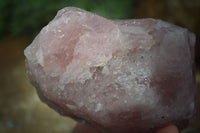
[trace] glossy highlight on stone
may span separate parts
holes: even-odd
[[[175,124],[180,128],[184,128],[194,118],[196,105],[195,97],[196,95],[196,89],[194,65],[194,55],[195,35],[186,29],[160,20],[148,19],[114,20],[107,19],[81,9],[72,7],[68,7],[59,11],[54,19],[46,26],[41,31],[31,44],[25,50],[27,72],[31,83],[35,86],[42,101],[43,101],[62,115],[71,117],[83,123],[86,123],[104,132],[112,133],[126,133],[133,132],[137,133],[150,132],[169,124]]]

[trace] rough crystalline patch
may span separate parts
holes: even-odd
[[[150,19],[114,20],[110,20],[77,8],[68,7],[59,11],[55,18],[49,24],[43,28],[32,44],[25,49],[26,63],[27,72],[31,82],[37,89],[40,98],[50,106],[63,115],[70,116],[76,119],[84,121],[95,127],[103,131],[118,133],[139,132],[150,132],[160,127],[170,124],[175,124],[181,128],[187,125],[194,117],[195,109],[196,105],[195,100],[195,75],[193,67],[194,65],[194,50],[195,38],[194,34],[185,29],[160,20]]]

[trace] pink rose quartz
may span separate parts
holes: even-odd
[[[84,123],[84,122],[103,131],[110,133],[135,133],[150,132],[169,124],[175,124],[180,128],[184,128],[194,117],[196,105],[195,97],[196,95],[196,90],[194,66],[194,55],[195,35],[186,29],[160,20],[150,19],[110,20],[91,13],[78,8],[68,7],[59,11],[55,18],[49,24],[43,28],[32,44],[25,49],[26,63],[27,72],[31,82],[37,89],[39,95],[42,100],[61,114],[65,116],[69,116]]]

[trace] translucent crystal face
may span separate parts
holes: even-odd
[[[50,106],[63,115],[71,116],[76,119],[83,120],[92,125],[100,129],[108,132],[123,133],[135,131],[136,132],[143,132],[152,131],[157,128],[170,124],[176,124],[180,127],[187,125],[194,116],[195,108],[195,83],[193,65],[195,36],[187,30],[166,22],[159,20],[151,19],[117,20],[110,20],[77,8],[69,7],[60,10],[54,19],[46,26],[41,31],[29,47],[25,48],[26,63],[27,71],[31,82],[37,89],[40,98]]]

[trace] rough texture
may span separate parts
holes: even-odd
[[[195,91],[196,91],[194,67],[194,52],[195,36],[186,29],[174,25],[160,20],[149,19],[117,20],[110,20],[85,11],[77,8],[68,7],[59,11],[55,18],[49,24],[43,28],[32,44],[25,49],[26,63],[27,71],[31,82],[36,88],[41,99],[53,108],[63,115],[69,116],[98,128],[103,131],[119,133],[138,132],[149,132],[168,124],[175,124],[182,128],[188,124],[194,117],[196,103],[195,102]]]

